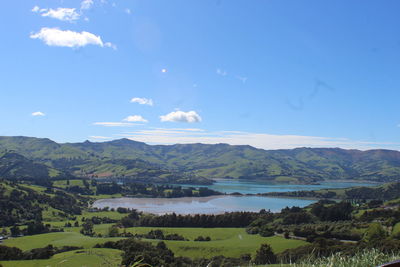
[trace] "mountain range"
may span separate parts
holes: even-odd
[[[236,146],[225,144],[198,144],[151,145],[127,139],[122,139],[104,142],[58,143],[46,138],[39,138],[18,136],[14,137],[6,136],[0,138],[0,176],[13,176],[9,173],[18,173],[5,163],[12,157],[26,163],[19,165],[20,171],[24,168],[38,168],[46,171],[50,177],[67,177],[65,176],[107,178],[111,177],[124,178],[147,182],[210,183],[210,178],[253,179],[290,183],[309,183],[327,180],[364,180],[380,182],[400,181],[400,151],[378,149],[365,151],[336,148],[304,148],[273,150],[258,149],[250,146]],[[9,167],[2,169],[3,165]]]

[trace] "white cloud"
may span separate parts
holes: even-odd
[[[219,68],[217,68],[216,72],[218,75],[225,76],[228,74],[227,71],[223,70]]]
[[[194,128],[168,128],[168,130],[176,131],[191,132],[205,132],[205,130],[204,129]],[[153,129],[163,130],[166,128],[155,128]]]
[[[108,140],[113,139],[111,137],[101,136],[89,136],[90,139],[101,140]]]
[[[128,127],[133,126],[136,124],[125,122],[96,122],[92,124],[94,125],[108,127]]]
[[[102,47],[110,47],[113,45],[110,43],[103,43],[101,37],[85,31],[80,32],[76,32],[68,30],[61,30],[57,28],[48,28],[44,27],[39,32],[30,34],[30,38],[35,39],[39,39],[43,41],[46,45],[51,46],[68,47],[72,48],[79,47],[83,47],[87,45],[96,45]]]
[[[288,135],[278,135],[262,133],[256,133],[236,131],[220,131],[214,132],[202,130],[203,131],[191,131],[188,129],[157,128],[123,133],[118,135],[124,137],[134,140],[148,143],[157,144],[198,143],[213,144],[224,143],[232,145],[250,145],[257,148],[266,149],[290,149],[300,147],[339,147],[349,149],[359,149],[363,150],[381,148],[396,149],[400,149],[400,143],[382,142],[374,142],[353,140],[345,138],[337,138],[310,136]]]
[[[37,13],[35,12],[39,12],[40,8],[39,6],[34,6],[31,10],[31,11]]]
[[[200,116],[194,111],[187,111],[189,112],[180,111],[178,110],[162,116],[160,116],[161,121],[164,122],[181,122],[192,123],[199,122],[202,120]]]
[[[63,21],[67,21],[71,22],[79,19],[80,18],[80,14],[75,11],[77,9],[73,8],[58,8],[56,9],[42,9],[39,11],[43,17],[48,17],[56,19]],[[36,5],[32,11],[34,12],[38,12],[38,8]]]
[[[133,122],[148,122],[148,120],[144,119],[142,116],[138,115],[132,115],[127,117],[122,121]]]
[[[46,115],[42,112],[39,111],[31,113],[32,116],[44,116]]]
[[[93,0],[84,0],[81,2],[81,6],[80,8],[81,10],[85,10],[90,9],[93,5],[94,4]]]
[[[142,105],[146,105],[153,106],[153,100],[151,99],[144,98],[140,98],[134,97],[136,98],[132,98],[130,102],[133,103],[137,103]]]
[[[125,10],[125,14],[126,13],[130,15],[132,13],[130,9],[128,8],[126,8]]]
[[[107,47],[114,49],[112,50],[117,50],[117,46],[116,45],[109,42],[104,43],[104,46]]]

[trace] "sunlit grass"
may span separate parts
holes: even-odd
[[[285,265],[287,264],[278,265],[280,264],[274,266],[303,267],[373,267],[377,266],[393,261],[400,259],[400,253],[383,253],[376,249],[371,249],[369,250],[365,250],[358,253],[356,255],[350,256],[343,255],[342,253],[337,253],[332,255],[328,257],[315,259],[314,257],[310,257],[302,262],[301,263],[293,264]]]

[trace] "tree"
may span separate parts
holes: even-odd
[[[111,237],[118,237],[119,235],[119,231],[118,227],[115,226],[111,226],[108,231],[108,236]]]
[[[387,233],[379,223],[372,223],[367,230],[364,235],[363,239],[366,243],[373,244],[382,240],[386,239],[387,235]]]
[[[256,254],[254,260],[255,264],[272,264],[276,263],[277,259],[277,258],[269,244],[262,244],[258,250],[257,249]]]
[[[1,232],[1,235],[6,236],[8,233],[6,228],[3,228]]]
[[[261,236],[266,237],[273,236],[274,234],[274,229],[271,229],[273,228],[267,225],[264,225],[260,227],[259,233]]]
[[[82,225],[82,230],[81,228],[80,233],[84,235],[93,236],[94,234],[93,227],[93,223],[90,221],[89,220],[85,221]]]
[[[21,231],[19,227],[14,225],[14,226],[10,228],[11,236],[15,237],[20,235],[21,233]]]
[[[285,239],[289,239],[290,237],[290,235],[288,231],[285,231],[284,233],[284,237]]]

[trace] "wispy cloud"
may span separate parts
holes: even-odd
[[[236,131],[190,131],[190,129],[164,128],[157,128],[155,129],[148,129],[122,133],[116,136],[124,137],[143,142],[154,144],[200,143],[213,144],[221,143],[225,143],[233,145],[249,145],[263,149],[290,149],[300,147],[338,147],[350,149],[359,149],[364,150],[377,148],[400,149],[400,143],[388,142],[375,142],[355,140],[344,138],[321,137],[315,136],[285,135],[278,135],[262,133],[256,133]]]
[[[37,111],[30,114],[33,116],[45,116],[45,113],[44,113],[40,111]]]
[[[122,121],[133,122],[148,122],[148,120],[147,120],[141,116],[139,115],[132,115],[127,117]]]
[[[132,13],[131,10],[132,9],[126,8],[125,11],[126,14],[130,15]]]
[[[39,12],[40,11],[40,7],[39,6],[35,6],[30,10],[33,12]]]
[[[90,9],[93,5],[94,4],[93,0],[84,0],[81,2],[81,6],[80,8],[81,10],[85,10]]]
[[[50,46],[67,47],[72,48],[83,47],[87,45],[94,45],[102,47],[110,47],[115,49],[116,47],[112,44],[108,42],[104,43],[101,38],[101,37],[89,32],[84,31],[80,32],[76,32],[68,30],[61,30],[57,28],[49,28],[43,27],[39,32],[30,34],[30,38],[42,40],[46,45]]]
[[[47,9],[41,9],[37,6],[36,6],[32,8],[32,12],[39,13],[40,13],[42,17],[48,17],[64,21],[72,22],[77,20],[80,18],[80,14],[78,12],[77,13],[75,8],[63,8],[51,9],[53,8]]]
[[[152,99],[142,98],[135,97],[130,100],[131,103],[137,103],[142,105],[146,105],[153,106],[153,104],[154,104]]]
[[[194,111],[190,111],[186,112],[178,110],[178,111],[171,112],[165,115],[160,116],[161,121],[164,122],[181,122],[190,123],[201,122],[202,118]]]
[[[217,68],[216,71],[217,74],[222,76],[226,76],[228,74],[226,70],[223,70],[219,68]]]
[[[108,127],[129,127],[134,126],[137,124],[126,122],[96,122],[92,124],[94,125]]]
[[[93,140],[93,139],[96,140],[104,140],[102,141],[107,140],[111,140],[112,138],[113,137],[99,136],[89,136],[89,138]]]
[[[194,128],[168,128],[168,130],[175,131],[192,132],[205,132],[205,130],[204,129]],[[152,128],[154,129],[159,130],[163,130],[166,128]]]

